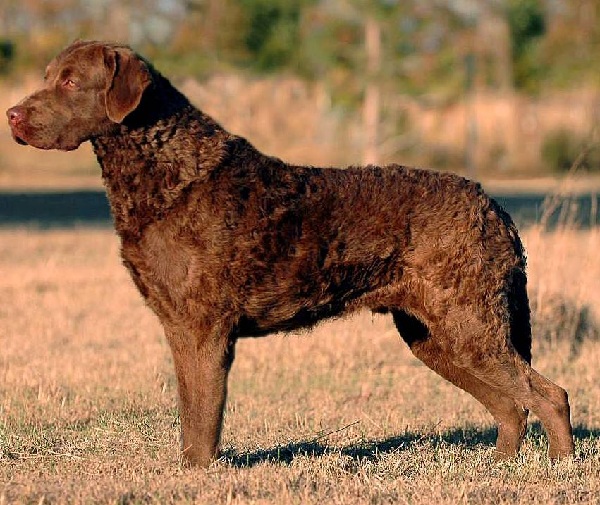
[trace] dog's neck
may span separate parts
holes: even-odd
[[[226,156],[228,139],[234,138],[208,116],[197,109],[164,78],[159,78],[144,94],[140,106],[109,134],[96,136],[91,141],[101,168],[117,230],[120,234],[139,238],[144,228],[149,224],[164,217],[173,206],[185,196],[190,185],[204,182],[213,170],[220,165]],[[189,149],[181,149],[186,144]]]

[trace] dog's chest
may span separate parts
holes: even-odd
[[[183,244],[179,243],[167,233],[160,231],[150,227],[143,237],[140,243],[140,247],[144,255],[144,261],[149,273],[154,281],[171,289],[186,282],[189,272],[192,259],[192,254]]]
[[[194,296],[194,291],[197,287],[198,278],[204,277],[199,270],[198,256],[201,252],[178,239],[173,232],[167,228],[159,226],[150,226],[145,231],[142,237],[139,241],[123,244],[122,255],[125,266],[127,266],[136,285],[148,303],[161,319],[185,312],[190,298]]]

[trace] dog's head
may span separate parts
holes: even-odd
[[[144,91],[152,81],[152,74],[147,64],[128,47],[119,45],[88,41],[75,41],[51,61],[46,70],[44,87],[24,99],[6,112],[13,137],[18,143],[42,149],[72,150],[88,139],[108,132],[122,122],[139,105]]]

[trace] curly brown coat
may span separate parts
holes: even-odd
[[[99,162],[122,247],[122,258],[139,290],[162,323],[173,354],[179,389],[183,457],[191,463],[207,466],[217,453],[228,375],[237,338],[312,326],[322,318],[339,316],[361,308],[391,313],[400,333],[418,359],[484,404],[498,423],[497,453],[511,456],[518,452],[525,432],[528,408],[538,415],[548,432],[550,457],[560,457],[574,453],[567,393],[530,368],[531,331],[523,247],[510,217],[474,183],[455,175],[398,166],[337,169],[294,166],[258,152],[247,140],[231,134],[196,108],[147,62],[123,45],[76,41],[48,65],[45,87],[6,112],[16,141],[44,149],[73,149],[90,139]]]

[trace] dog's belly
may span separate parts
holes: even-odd
[[[376,258],[371,261],[363,263],[333,263],[325,266],[314,263],[287,261],[274,264],[259,277],[254,277],[247,283],[239,324],[239,336],[257,336],[275,331],[289,331],[312,326],[322,319],[339,316],[350,310],[363,306],[362,300],[369,294],[385,286],[399,283],[401,273],[391,259]]]
[[[286,319],[282,319],[273,312],[254,317],[243,316],[239,319],[237,327],[237,337],[258,337],[280,331],[292,331],[311,327],[323,319],[339,316],[345,312],[346,304],[337,302],[326,304],[310,308],[300,308],[290,317]]]

